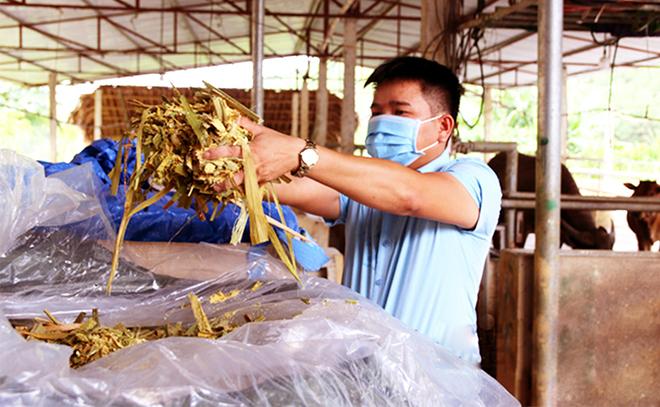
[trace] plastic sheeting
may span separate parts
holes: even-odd
[[[91,184],[71,186],[65,181],[35,178],[28,161],[12,158],[14,165],[0,164],[0,209],[4,215],[0,221],[0,339],[0,405],[33,406],[455,406],[509,406],[520,405],[494,379],[408,327],[356,293],[322,278],[304,277],[302,287],[291,278],[282,263],[262,247],[216,245],[207,243],[175,245],[160,254],[126,250],[110,296],[104,295],[111,255],[107,242],[112,235]],[[100,322],[108,327],[120,322],[130,326],[159,326],[168,323],[194,324],[191,309],[183,307],[190,293],[197,294],[209,318],[221,317],[241,326],[219,340],[177,337],[153,341],[124,348],[76,370],[69,368],[70,347],[24,340],[10,324],[42,316],[45,309],[64,322],[71,322],[79,312],[99,308]],[[210,303],[210,294],[238,290],[238,294],[221,303]],[[246,323],[246,316],[253,320],[263,314],[265,321]]]

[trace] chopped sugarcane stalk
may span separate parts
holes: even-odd
[[[244,164],[245,182],[245,197],[244,201],[247,207],[247,211],[251,222],[250,233],[252,244],[259,244],[268,241],[268,224],[261,204],[262,198],[262,192],[259,187],[256,176],[256,172],[251,152],[248,143],[242,147]]]

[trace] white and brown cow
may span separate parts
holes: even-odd
[[[660,240],[660,212],[640,212],[628,211],[627,216],[627,221],[630,228],[636,235],[638,242],[638,249],[641,251],[650,251],[655,241]],[[634,191],[631,197],[656,197],[660,200],[660,185],[655,181],[643,180],[636,186],[630,183],[624,183],[624,186]]]

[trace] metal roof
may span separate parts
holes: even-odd
[[[68,80],[72,83],[224,64],[251,60],[250,43],[251,0],[0,0],[0,79],[30,86],[48,84],[50,73],[56,73],[58,82]],[[266,58],[299,55],[319,56],[324,43],[331,59],[340,60],[342,56],[343,28],[342,17],[348,14],[358,19],[358,64],[369,68],[397,55],[420,55],[421,2],[414,0],[265,0],[264,54]],[[460,46],[453,55],[464,64],[461,74],[466,82],[504,87],[536,83],[537,37],[537,0],[462,0],[455,19]],[[616,48],[615,66],[660,66],[660,3],[656,0],[566,0],[564,7],[564,62],[570,75],[597,70],[604,51],[611,61]]]

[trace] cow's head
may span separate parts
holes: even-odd
[[[658,212],[651,212],[628,211],[627,216],[627,222],[630,228],[635,234],[637,238],[639,250],[646,251],[650,250],[655,240],[660,240],[660,222],[658,222]],[[639,182],[636,186],[631,183],[624,183],[624,186],[634,191],[631,197],[656,197],[660,196],[660,185],[655,181],[644,180]]]
[[[660,185],[655,181],[645,180],[643,181],[639,181],[639,184],[636,186],[631,183],[624,183],[624,186],[634,191],[631,196],[636,197],[647,197],[656,196],[660,195]]]
[[[561,239],[563,243],[565,243],[575,249],[612,250],[615,240],[615,229],[613,221],[611,223],[611,230],[609,233],[603,226],[590,230],[579,230],[570,225],[570,223],[563,219],[561,219]]]

